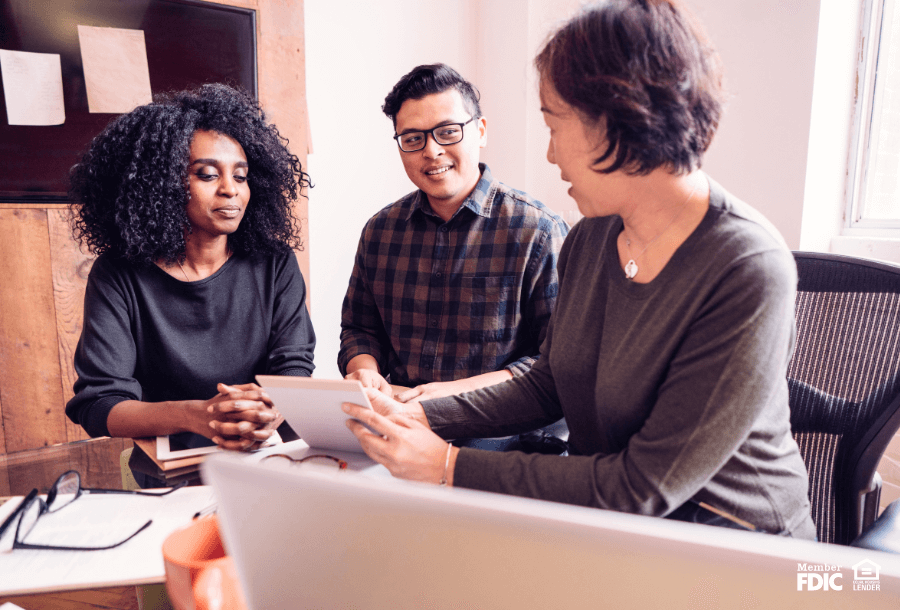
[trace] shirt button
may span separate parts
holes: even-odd
[[[438,321],[437,319],[433,319],[431,322],[431,326],[433,327],[437,327],[438,325]]]
[[[440,272],[438,272],[434,275],[439,278],[442,277],[442,273]]]
[[[449,229],[446,227],[441,227],[440,231],[446,233]]]
[[[431,368],[431,364],[429,363],[425,363],[424,365],[423,363],[423,368],[427,370]]]

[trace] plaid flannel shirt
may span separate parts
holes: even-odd
[[[516,376],[528,370],[538,355],[558,292],[557,258],[569,226],[543,204],[494,180],[488,167],[481,163],[482,178],[454,216],[446,223],[430,210],[425,193],[417,190],[375,214],[363,229],[342,311],[341,349],[337,360],[343,375],[350,360],[360,354],[371,354],[377,361],[381,372],[395,384],[410,386],[436,381],[450,381],[506,368]]]

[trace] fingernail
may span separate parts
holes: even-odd
[[[344,412],[348,412],[349,414],[350,409],[350,405],[347,403],[342,403],[342,405],[341,407]]]

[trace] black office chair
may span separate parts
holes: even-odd
[[[792,429],[809,473],[812,514],[820,541],[848,545],[877,517],[882,482],[876,468],[888,444],[900,426],[900,266],[851,257],[818,253],[794,252],[799,278],[796,306],[797,342],[788,370]]]

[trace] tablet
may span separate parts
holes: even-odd
[[[363,452],[356,437],[346,426],[347,415],[341,409],[342,403],[347,402],[357,404],[371,409],[371,405],[360,382],[356,380],[326,380],[303,377],[257,375],[257,382],[264,389],[290,426],[307,444],[314,448]]]
[[[191,432],[184,432],[163,436],[158,436],[156,446],[156,458],[163,461],[207,454],[218,450],[218,446],[210,439]]]

